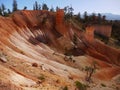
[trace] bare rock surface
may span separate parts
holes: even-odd
[[[88,90],[116,90],[120,88],[119,82],[119,78],[120,72],[120,50],[117,50],[102,43],[92,37],[90,38],[85,35],[88,34],[89,36],[93,35],[93,28],[88,28],[86,33],[79,30],[72,25],[65,23],[63,18],[64,14],[62,9],[57,13],[52,13],[48,11],[38,11],[25,10],[21,11],[14,12],[10,17],[0,17],[0,37],[1,35],[0,42],[0,90],[63,90],[64,87],[67,86],[69,90],[75,90],[76,87],[75,82],[78,81],[84,84],[88,84]],[[89,84],[85,80],[87,73],[85,70],[86,66],[92,66],[95,61],[96,67],[96,72],[92,75],[92,79],[93,83]],[[75,33],[78,41],[77,44],[73,43]],[[77,55],[71,55],[71,53],[76,53],[77,51]],[[44,22],[44,18],[47,18],[46,22]],[[67,57],[67,60],[64,59]]]

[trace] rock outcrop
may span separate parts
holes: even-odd
[[[95,40],[94,33],[95,32],[98,34],[100,34],[104,36],[109,38],[111,35],[111,26],[107,25],[91,25],[93,26],[88,26],[86,29],[86,34],[85,32],[86,39],[89,43],[91,45],[88,45],[93,47],[88,49],[90,50],[90,53],[88,53],[95,57],[99,59],[104,60],[112,64],[115,64],[120,66],[120,51],[104,44],[101,42],[97,40]]]
[[[45,11],[40,11],[22,10],[24,11],[19,11],[15,12],[9,17],[0,17],[0,57],[3,57],[7,60],[6,63],[0,62],[0,89],[5,90],[3,89],[10,90],[9,87],[13,90],[31,90],[33,89],[44,90],[49,87],[49,90],[60,90],[62,86],[63,87],[65,86],[69,86],[70,90],[74,90],[75,89],[74,82],[77,80],[81,80],[84,82],[86,74],[87,73],[83,70],[86,66],[90,66],[94,61],[98,64],[98,68],[96,74],[93,76],[97,82],[98,79],[105,81],[110,80],[114,77],[120,74],[120,51],[106,45],[94,39],[94,27],[88,27],[85,32],[79,30],[72,25],[70,25],[64,22],[64,11],[59,9],[57,13],[53,12]],[[113,74],[109,78],[107,75],[109,74],[105,73],[104,75],[100,74],[103,72],[108,72]],[[69,56],[64,55],[66,50],[71,52]],[[1,87],[4,84],[6,84],[6,88]],[[71,56],[74,54],[73,53],[78,55],[75,56]],[[67,62],[66,60],[67,57]],[[32,64],[34,63],[35,65]]]
[[[112,25],[93,25],[90,27],[94,27],[94,33],[101,35],[105,37],[110,38],[111,36],[112,29]]]

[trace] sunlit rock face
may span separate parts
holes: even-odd
[[[87,27],[86,28],[86,33],[85,33],[87,41],[92,42],[94,39],[94,27],[90,26],[89,26]]]
[[[94,54],[90,53],[92,55],[95,57],[103,60],[103,59],[108,62],[110,63],[114,63],[115,64],[120,65],[120,52],[119,51],[108,46],[96,40],[95,39],[95,34],[97,34],[107,38],[109,38],[111,35],[112,26],[110,25],[90,25],[92,26],[87,26],[86,29],[86,34],[85,32],[86,39],[88,42],[92,44],[97,52],[98,54],[99,52],[99,55],[95,54],[95,52],[95,51],[91,50],[89,51],[94,53]]]
[[[112,26],[110,25],[89,25],[91,26],[87,26],[86,29],[86,34],[87,40],[88,38],[91,42],[92,41],[95,35],[93,34],[97,34],[102,36],[108,38],[111,36],[112,28]]]
[[[64,10],[63,9],[59,9],[58,11],[57,9],[56,16],[56,24],[58,25],[63,24],[64,20]]]
[[[77,80],[81,80],[84,82],[86,74],[87,73],[83,70],[86,66],[90,66],[94,60],[98,64],[98,68],[96,73],[94,75],[95,80],[102,80],[108,82],[107,80],[111,80],[116,76],[120,74],[120,51],[112,48],[100,42],[94,38],[94,33],[95,27],[88,27],[85,32],[78,30],[75,26],[65,23],[64,18],[64,12],[63,10],[59,10],[56,12],[42,11],[38,11],[24,10],[22,11],[18,11],[14,13],[9,17],[0,17],[0,73],[0,86],[4,85],[5,83],[6,87],[0,87],[0,90],[10,90],[9,87],[12,90],[37,90],[35,89],[41,90],[39,89],[45,90],[45,86],[51,90],[60,90],[61,87],[69,85],[70,89],[71,90],[75,90],[74,82]],[[45,81],[38,79],[42,74],[42,79],[46,78],[45,79]],[[3,57],[7,61],[5,62],[1,62]],[[71,55],[71,57],[64,54],[66,53]],[[33,63],[37,65],[35,68],[33,65]],[[110,74],[112,75],[108,75],[107,72]],[[76,36],[76,41],[75,39]]]
[[[58,32],[63,35],[69,32],[70,31],[70,27],[65,24],[64,16],[65,14],[64,13],[64,9],[59,9],[58,11],[57,9],[56,16],[56,26],[55,27]]]

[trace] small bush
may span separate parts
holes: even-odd
[[[38,67],[38,64],[36,63],[32,63],[33,68],[34,67]]]
[[[76,81],[75,84],[78,90],[87,90],[87,86],[78,81]]]
[[[93,82],[91,78],[92,78],[93,72],[94,74],[96,70],[96,66],[97,64],[98,63],[94,62],[90,65],[92,66],[86,66],[85,69],[86,73],[87,71],[86,81],[90,82],[88,83]]]
[[[101,84],[102,87],[106,87],[106,85],[102,83]]]
[[[37,78],[43,81],[45,80],[45,76],[43,75],[42,75]]]
[[[68,87],[66,86],[62,89],[64,90],[68,90]]]

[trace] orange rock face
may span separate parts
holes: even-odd
[[[11,89],[12,90],[18,90],[16,89],[22,90],[26,89],[30,90],[35,89],[40,89],[44,90],[44,89],[49,88],[49,90],[60,90],[62,86],[63,87],[69,85],[70,90],[75,90],[74,83],[77,80],[84,80],[87,73],[83,70],[86,66],[90,66],[93,61],[95,61],[98,63],[97,67],[98,67],[97,71],[93,77],[95,81],[100,80],[105,80],[108,84],[110,81],[107,82],[106,80],[112,80],[112,78],[119,74],[120,74],[120,51],[112,48],[102,43],[101,43],[94,39],[94,32],[95,28],[94,26],[86,28],[86,32],[81,31],[72,26],[64,24],[64,11],[59,9],[57,13],[52,13],[48,11],[31,11],[25,10],[23,11],[19,11],[15,12],[11,17],[4,18],[6,17],[0,17],[0,37],[1,35],[0,42],[0,58],[3,57],[7,60],[5,64],[0,61],[0,86],[0,90],[9,90],[10,87]],[[79,52],[79,53],[84,52],[81,56],[65,56],[62,50],[65,51],[65,47],[67,47],[68,51],[72,51],[72,50]],[[78,44],[74,45],[73,40],[74,35],[76,35],[76,39],[77,43]],[[38,77],[45,79],[43,83],[38,79]],[[56,80],[60,82],[59,85],[55,83]],[[65,57],[66,57],[68,61],[64,61]],[[101,82],[94,82],[97,83],[101,84]],[[5,84],[6,85],[5,87],[1,87]],[[107,75],[111,74],[109,77]],[[47,87],[45,88],[45,86],[49,86]],[[105,87],[101,89],[101,90],[105,88]]]
[[[46,22],[46,19],[49,17],[47,16],[51,16],[51,17],[55,15],[53,13],[49,13],[49,12],[45,10],[41,11],[37,10],[36,11],[28,10],[29,11],[24,10],[22,11],[18,11],[12,15],[12,18],[15,23],[20,27],[30,27],[31,28],[36,27],[40,27],[41,24]]]
[[[97,41],[95,41],[94,44],[95,49],[101,54],[108,58],[110,60],[107,62],[118,65],[119,67],[120,65],[120,51],[111,47],[108,46],[104,44]]]
[[[58,11],[57,9],[56,16],[56,29],[59,33],[63,35],[69,31],[68,29],[69,28],[65,26],[64,21],[64,10],[63,9],[59,9]]]
[[[93,30],[93,34],[95,33],[101,35],[102,35],[109,38],[111,36],[112,26],[110,25],[94,25],[86,27],[89,28],[86,32],[89,32],[87,33],[91,32],[91,34]],[[94,29],[91,31],[90,28]],[[93,37],[95,35],[91,36]]]
[[[90,41],[93,40],[94,36],[95,33],[101,35],[102,35],[109,38],[111,36],[112,26],[110,25],[94,25],[86,27],[86,38],[90,40]]]
[[[111,35],[110,34],[111,28],[110,26],[90,26],[86,28],[86,30],[85,34],[80,32],[74,28],[73,29],[68,28],[64,23],[64,10],[61,9],[56,12],[56,16],[54,13],[50,13],[47,11],[19,11],[12,15],[12,18],[5,18],[1,17],[0,22],[1,36],[5,35],[4,36],[6,37],[2,37],[0,40],[6,44],[7,44],[13,48],[13,45],[4,41],[6,40],[4,39],[9,38],[10,35],[15,32],[19,33],[23,37],[32,43],[36,43],[38,44],[39,42],[48,43],[50,42],[55,44],[57,45],[56,41],[55,41],[57,36],[59,35],[68,35],[66,34],[71,32],[72,29],[72,33],[73,34],[69,35],[70,37],[67,36],[68,39],[69,37],[70,39],[75,32],[80,38],[79,39],[82,41],[80,42],[83,48],[84,47],[88,46],[91,48],[87,50],[91,52],[92,51],[93,53],[93,54],[91,53],[91,55],[102,58],[106,57],[105,60],[112,62],[119,65],[120,57],[119,51],[116,50],[111,48],[110,47],[100,43],[96,42],[95,43],[94,36],[94,30],[98,30],[97,28],[101,29],[101,32],[99,33],[102,33],[107,36]],[[45,22],[46,27],[43,27],[42,28],[44,19],[46,20],[46,24]],[[47,18],[47,21],[45,18],[50,16],[52,18]],[[84,43],[81,42],[86,42],[86,44],[85,46]],[[57,28],[55,29],[53,31],[53,28]],[[55,23],[56,23],[56,27],[54,24]],[[109,51],[110,49],[110,53],[108,53]],[[82,48],[81,48],[82,50],[84,49]],[[18,51],[17,48],[16,51]],[[4,28],[5,30],[2,29]],[[18,29],[21,28],[23,29]],[[89,42],[90,44],[87,43]],[[91,47],[92,44],[92,49]],[[52,20],[53,22],[51,22]],[[54,23],[52,24],[50,23]],[[80,47],[79,45],[78,47]],[[97,54],[98,52],[98,56]],[[54,21],[55,19],[55,22]],[[84,36],[86,37],[83,37]],[[82,37],[82,40],[81,38]],[[85,40],[86,38],[86,41]]]
[[[59,25],[63,23],[64,17],[64,10],[63,9],[59,9],[58,11],[57,9],[56,16],[56,24]]]
[[[92,42],[94,39],[94,27],[90,26],[89,25],[86,29],[86,34],[85,32],[86,39],[90,42]]]
[[[91,26],[88,26],[86,29],[86,31],[85,36],[87,41],[93,46],[95,47],[93,47],[88,49],[88,51],[90,55],[99,59],[104,60],[110,63],[113,63],[120,66],[120,51],[116,49],[114,49],[104,44],[99,42],[94,39],[94,32],[97,32],[95,33],[100,34],[106,37],[110,37],[111,35],[111,26],[105,25],[95,25]]]

